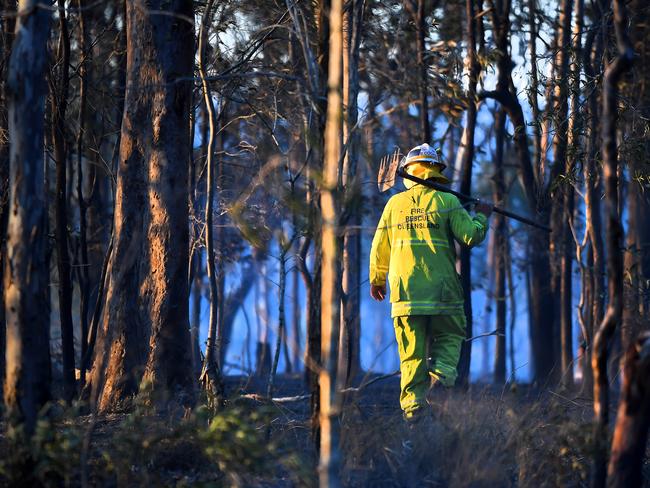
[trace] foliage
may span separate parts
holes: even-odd
[[[33,436],[28,441],[21,427],[8,426],[5,437],[1,440],[0,483],[12,486],[77,486],[84,475],[95,485],[140,486],[178,486],[248,484],[247,480],[278,476],[288,471],[291,478],[297,481],[309,479],[310,474],[302,469],[305,465],[300,456],[266,439],[266,426],[270,422],[269,411],[265,409],[252,410],[241,405],[233,405],[216,412],[203,405],[181,417],[171,412],[167,415],[158,414],[144,402],[136,399],[131,413],[103,417],[79,416],[79,407],[66,408],[62,405],[52,405],[43,411]]]

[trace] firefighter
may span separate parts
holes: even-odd
[[[426,397],[429,389],[437,385],[449,387],[455,384],[461,345],[466,335],[463,293],[459,277],[455,269],[456,257],[454,240],[465,246],[471,247],[480,244],[485,238],[492,206],[482,202],[476,205],[474,217],[470,216],[457,197],[404,179],[406,190],[391,197],[383,211],[371,246],[369,272],[372,298],[381,302],[386,297],[386,277],[389,283],[391,308],[400,359],[401,381],[400,405],[405,419],[411,423],[417,422],[425,411]],[[446,166],[440,162],[435,150],[426,143],[412,149],[400,163],[400,168],[411,175],[445,184],[451,183],[442,173]]]

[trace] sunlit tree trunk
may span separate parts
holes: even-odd
[[[49,319],[44,312],[49,310],[48,298],[49,270],[46,259],[46,215],[44,180],[43,142],[44,138],[45,72],[51,12],[38,8],[35,0],[20,0],[17,10],[23,14],[17,17],[14,42],[8,69],[7,85],[8,126],[10,145],[10,162],[9,213],[4,271],[4,304],[6,308],[6,376],[4,397],[9,419],[13,421],[24,421],[27,433],[33,432],[38,411],[50,398]]]
[[[611,449],[611,456],[608,467],[608,487],[625,488],[635,486],[642,486],[644,481],[643,468],[648,436],[648,430],[650,426],[650,335],[647,331],[628,347],[623,362],[623,384]]]
[[[179,404],[192,404],[194,396],[188,317],[188,207],[187,203],[190,93],[190,84],[184,81],[192,76],[194,44],[193,39],[192,2],[185,0],[166,2],[138,0],[127,4],[126,18],[127,38],[127,72],[125,106],[122,128],[114,223],[114,245],[109,266],[105,305],[98,337],[93,376],[93,403],[101,412],[112,409],[147,385],[158,404],[170,399]],[[151,14],[160,11],[170,15]]]
[[[340,218],[338,180],[339,161],[341,153],[340,133],[341,129],[342,95],[341,79],[342,67],[343,33],[342,35],[343,9],[342,0],[332,0],[329,16],[330,31],[329,42],[330,60],[328,70],[328,105],[325,136],[325,155],[321,193],[322,232],[321,349],[323,364],[319,374],[320,394],[320,421],[321,431],[319,477],[321,488],[331,488],[340,486],[339,419],[341,400],[337,370],[340,323],[340,299],[339,286],[341,274],[340,262],[341,252],[338,236]]]
[[[4,281],[2,277],[6,252],[6,232],[8,216],[9,192],[9,176],[10,168],[7,106],[8,100],[6,90],[7,73],[11,51],[11,44],[13,39],[14,21],[12,15],[8,15],[0,20],[0,385],[4,385],[5,373],[5,354],[1,352],[5,350],[6,337],[4,295]],[[0,3],[0,10],[9,14],[15,10],[15,2],[3,0]]]

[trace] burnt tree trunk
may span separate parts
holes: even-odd
[[[192,1],[184,0],[165,2],[137,0],[127,3],[126,18],[127,42],[127,74],[124,117],[123,115],[115,212],[115,241],[109,265],[107,291],[92,380],[94,405],[101,411],[110,410],[138,391],[141,385],[149,387],[153,398],[162,405],[169,397],[182,404],[192,403],[194,395],[188,320],[187,280],[188,244],[189,239],[187,198],[188,184],[187,156],[189,143],[190,84],[184,80],[192,78],[193,47]],[[169,15],[152,14],[151,11],[161,11]]]
[[[607,432],[609,417],[609,387],[607,373],[607,353],[617,326],[621,322],[623,302],[623,259],[621,250],[623,245],[624,234],[618,208],[618,159],[616,139],[617,129],[617,107],[618,85],[626,71],[630,69],[634,54],[627,36],[627,17],[622,0],[614,0],[613,5],[615,29],[618,47],[618,55],[606,69],[603,87],[602,135],[603,173],[607,206],[607,263],[609,300],[607,310],[595,336],[592,359],[592,364],[594,383],[594,438],[595,444],[593,470],[593,487],[604,487],[606,482],[607,456]]]
[[[477,113],[477,99],[476,92],[480,70],[476,48],[477,43],[476,34],[476,23],[482,23],[482,18],[475,20],[474,0],[466,0],[465,4],[467,47],[469,82],[467,96],[468,100],[467,117],[462,137],[461,148],[462,153],[461,168],[462,173],[459,188],[460,193],[471,194],[471,189],[473,162],[475,149],[474,143]],[[460,270],[461,284],[463,289],[464,307],[466,322],[466,337],[473,337],[473,319],[471,289],[472,284],[471,265],[471,249],[462,245],[460,253]],[[468,341],[462,343],[458,371],[457,385],[467,386],[469,379],[472,342]],[[477,10],[482,12],[482,0],[477,2]],[[478,30],[482,35],[482,29]]]
[[[65,120],[69,87],[70,41],[67,24],[64,1],[58,0],[59,20],[59,36],[57,58],[58,70],[53,70],[51,74],[51,92],[52,114],[51,127],[56,173],[55,224],[58,280],[58,291],[63,367],[63,393],[65,402],[70,402],[75,394],[75,366],[74,339],[72,315],[72,285],[71,266],[68,245],[68,223],[67,210],[68,198],[67,186],[68,182],[67,171],[68,160],[67,156],[65,130]]]
[[[504,216],[495,213],[494,220],[495,271],[495,288],[494,293],[496,304],[496,329],[497,333],[494,360],[494,382],[498,384],[504,384],[506,379],[506,273],[507,225]],[[493,180],[493,202],[503,202],[505,196],[504,161],[505,128],[506,116],[505,110],[499,106],[495,122],[496,130],[495,138],[496,143],[495,166]]]
[[[419,114],[420,120],[420,133],[421,139],[420,143],[430,143],[432,135],[431,125],[429,119],[428,88],[428,64],[426,58],[426,49],[425,42],[427,34],[425,7],[425,0],[417,0],[417,10],[415,18],[416,25],[417,61],[419,71],[418,86],[421,105]]]
[[[82,0],[78,0],[77,5],[79,9],[79,49],[81,59],[79,65],[79,104],[78,123],[79,127],[76,140],[77,174],[77,184],[76,189],[79,211],[79,251],[77,276],[79,288],[79,297],[80,307],[79,311],[80,321],[80,357],[82,362],[87,353],[88,343],[88,311],[90,300],[90,284],[87,224],[86,214],[87,206],[84,194],[84,181],[83,154],[88,83],[88,64],[86,58],[90,51],[87,47],[89,43],[85,11],[81,9]],[[80,390],[85,385],[85,375],[80,376]]]
[[[357,125],[358,115],[359,73],[359,56],[365,0],[353,0],[347,16],[346,29],[344,33],[344,62],[343,81],[343,95],[346,111],[344,121],[344,132],[347,148],[343,164],[342,180],[344,186],[346,214],[341,219],[346,228],[343,239],[342,313],[339,369],[344,376],[347,386],[360,370],[360,294],[361,272],[361,235],[358,228],[361,224],[362,200],[363,194],[358,173],[358,164],[360,144],[360,134]]]
[[[554,299],[548,278],[551,274],[548,254],[549,238],[547,231],[530,230],[529,238],[530,248],[531,302],[530,339],[533,359],[534,382],[544,382],[550,375],[554,366]],[[520,181],[531,212],[535,213],[539,222],[547,224],[550,216],[544,207],[536,182],[535,169],[532,164],[526,129],[526,123],[521,105],[517,99],[511,73],[512,61],[508,53],[510,0],[504,0],[497,2],[492,1],[493,11],[492,15],[494,28],[498,33],[501,56],[508,56],[504,62],[510,69],[504,70],[507,88],[481,93],[479,98],[492,98],[498,101],[505,109],[514,127],[514,144],[519,164],[518,168]]]
[[[50,12],[37,7],[36,0],[21,0],[17,8],[25,14],[17,17],[14,42],[8,69],[7,86],[8,125],[10,145],[9,213],[4,271],[4,304],[6,308],[6,374],[4,397],[8,415],[12,422],[24,422],[27,434],[33,433],[38,411],[50,398],[49,318],[45,312],[49,310],[48,298],[49,270],[46,259],[46,211],[44,179],[43,143],[44,137],[45,73],[50,22]]]

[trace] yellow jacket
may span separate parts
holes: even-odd
[[[386,204],[375,233],[370,254],[369,277],[371,284],[384,285],[388,276],[393,317],[412,315],[463,315],[463,292],[455,267],[456,255],[453,239],[469,247],[480,244],[485,237],[488,227],[487,217],[479,212],[472,218],[455,196],[416,184],[411,188],[393,196]]]

